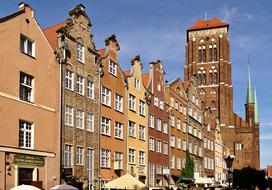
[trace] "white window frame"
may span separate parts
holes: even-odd
[[[139,100],[139,114],[143,116],[145,116],[145,102],[141,100]]]
[[[160,109],[163,110],[164,110],[164,104],[163,100],[160,100]]]
[[[163,132],[164,134],[168,134],[168,123],[167,122],[163,122]]]
[[[170,143],[171,147],[173,147],[174,149],[175,145],[175,137],[176,136],[172,135],[170,137]]]
[[[33,149],[34,147],[34,124],[30,122],[23,120],[19,120],[19,146],[22,148]]]
[[[157,118],[157,129],[158,131],[162,131],[162,120],[159,118]]]
[[[176,140],[177,141],[176,144],[177,149],[181,149],[181,138],[179,137],[177,137]]]
[[[122,171],[123,167],[123,160],[124,154],[121,152],[114,152],[114,169],[121,169]]]
[[[123,139],[123,124],[119,122],[115,121],[114,134],[115,138],[122,139]]]
[[[187,143],[186,140],[183,139],[182,142],[182,147],[183,151],[186,151],[187,147]]]
[[[134,95],[130,94],[129,95],[129,99],[128,106],[130,110],[135,111],[136,111],[136,97]]]
[[[77,146],[76,153],[76,164],[79,165],[83,165],[84,161],[84,147],[82,146]]]
[[[76,116],[76,128],[80,129],[84,129],[84,111],[83,111],[79,109],[77,109]]]
[[[149,117],[149,127],[154,129],[154,121],[155,123],[154,119],[154,115],[150,114]]]
[[[132,121],[129,120],[128,123],[128,136],[133,137],[135,138],[136,136],[136,123]]]
[[[134,88],[138,90],[140,90],[140,79],[136,77],[134,79]]]
[[[114,100],[115,98],[114,105],[114,109],[120,112],[123,112],[123,96],[122,96],[117,93],[115,93],[115,95]]]
[[[161,153],[162,151],[162,141],[159,139],[157,139],[157,141],[156,146],[157,144],[156,148],[156,152]]]
[[[145,141],[145,133],[146,127],[142,125],[139,125],[139,139]]]
[[[65,125],[70,126],[72,127],[73,125],[73,107],[66,105],[65,106]]]
[[[71,71],[67,69],[66,68],[65,79],[65,88],[72,91],[74,90],[74,84],[73,86],[74,80],[73,82],[74,78],[74,73]]]
[[[64,168],[68,168],[72,166],[73,164],[73,146],[69,144],[65,144],[64,147],[64,161],[63,159],[64,164]]]
[[[171,154],[170,157],[170,167],[171,169],[175,169],[175,156]]]
[[[159,101],[158,97],[154,96],[154,106],[160,107],[159,106]]]
[[[135,164],[135,162],[136,158],[135,160],[136,150],[133,148],[129,148],[128,153],[128,163],[131,164]]]
[[[101,119],[101,134],[109,136],[111,135],[111,120],[108,118],[102,116]]]
[[[91,99],[94,99],[94,82],[89,80],[87,80],[87,97]]]
[[[180,118],[177,118],[177,130],[181,130],[181,122]]]
[[[168,155],[168,143],[167,142],[163,142],[163,154]]]
[[[117,76],[117,65],[113,60],[109,59],[109,73],[115,76]]]
[[[32,57],[35,57],[35,42],[29,38],[22,34],[20,36],[20,48],[21,52],[22,52]]]
[[[138,161],[139,159],[139,165],[144,166],[145,166],[145,151],[140,150],[139,152],[139,156]]]
[[[33,98],[34,84],[34,77],[23,72],[20,72],[20,99],[24,101],[31,102],[33,102]]]
[[[76,92],[81,95],[84,95],[84,77],[80,76],[82,75],[77,75],[77,87]]]
[[[106,168],[110,168],[110,150],[105,149],[101,149],[101,155],[100,153],[101,160],[100,158],[101,162],[100,160],[100,166]]]
[[[101,89],[101,103],[104,105],[111,107],[111,90],[104,86],[102,86]]]
[[[85,61],[85,49],[84,45],[78,42],[77,43],[77,52],[76,57],[77,55],[77,59],[80,63],[84,63]]]
[[[88,148],[87,151],[87,159],[86,157],[87,163],[87,168],[86,170],[88,179],[88,183],[91,184],[94,178],[94,149],[92,148]]]
[[[94,114],[90,113],[87,113],[86,125],[87,123],[86,129],[87,131],[94,132]]]
[[[151,137],[149,137],[149,150],[151,151],[155,151],[155,138]]]

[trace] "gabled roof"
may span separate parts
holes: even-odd
[[[197,20],[194,25],[187,29],[187,31],[199,30],[204,29],[214,28],[223,27],[229,27],[229,25],[228,24],[221,21],[217,18],[214,18],[210,20]]]
[[[43,30],[43,32],[50,44],[54,51],[58,46],[58,41],[57,36],[58,38],[57,30],[66,25],[66,21],[63,21],[63,22],[56,24],[50,27]]]
[[[98,52],[99,56],[102,57],[103,57],[105,50],[105,48],[101,48],[103,49],[99,49]]]
[[[131,70],[126,70],[128,71],[124,71],[125,76],[129,76],[131,74]]]
[[[142,79],[142,82],[146,88],[148,83],[149,77],[149,73],[145,73],[141,75]]]

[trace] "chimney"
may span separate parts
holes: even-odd
[[[23,10],[24,9],[26,4],[24,2],[20,2],[18,5],[19,10]]]

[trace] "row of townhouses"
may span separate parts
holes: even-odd
[[[203,89],[198,88],[204,80],[201,75],[205,74],[203,69],[199,71],[199,75],[189,75],[191,65],[185,67],[186,80],[177,79],[170,82],[165,82],[165,72],[162,61],[158,60],[149,64],[149,72],[142,73],[143,65],[139,55],[131,59],[131,69],[127,71],[122,70],[118,57],[120,48],[115,34],[105,39],[105,48],[97,50],[92,39],[91,22],[84,7],[81,3],[69,11],[69,16],[65,21],[45,29],[41,29],[35,17],[35,12],[28,4],[20,3],[18,11],[0,19],[1,58],[0,65],[0,118],[2,122],[0,138],[0,189],[8,189],[21,184],[31,184],[44,189],[49,189],[74,177],[83,184],[83,189],[98,189],[103,188],[105,184],[126,174],[130,174],[150,188],[164,187],[177,184],[185,166],[187,149],[194,162],[194,178],[209,177],[219,182],[225,181],[226,166],[223,158],[230,153],[230,147],[225,144],[221,130],[220,117],[213,117],[218,110],[217,102],[212,101],[210,106],[206,106],[201,96],[205,96]],[[218,77],[215,65],[212,72],[213,86],[217,85]],[[210,96],[217,97],[217,90],[210,91]],[[215,44],[213,53],[217,53]],[[239,143],[238,149],[242,149]]]

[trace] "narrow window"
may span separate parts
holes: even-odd
[[[218,57],[217,59],[217,47],[215,43],[213,50],[214,49],[213,55],[214,57],[214,61],[217,61]]]
[[[32,123],[21,120],[19,122],[19,146],[22,148],[33,148],[33,135],[34,137],[33,125]]]
[[[77,60],[82,63],[84,63],[84,55],[85,57],[84,52],[84,47],[81,43],[77,43]]]
[[[22,72],[20,72],[20,99],[24,101],[31,102],[32,100],[33,81],[33,77],[29,75]]]

